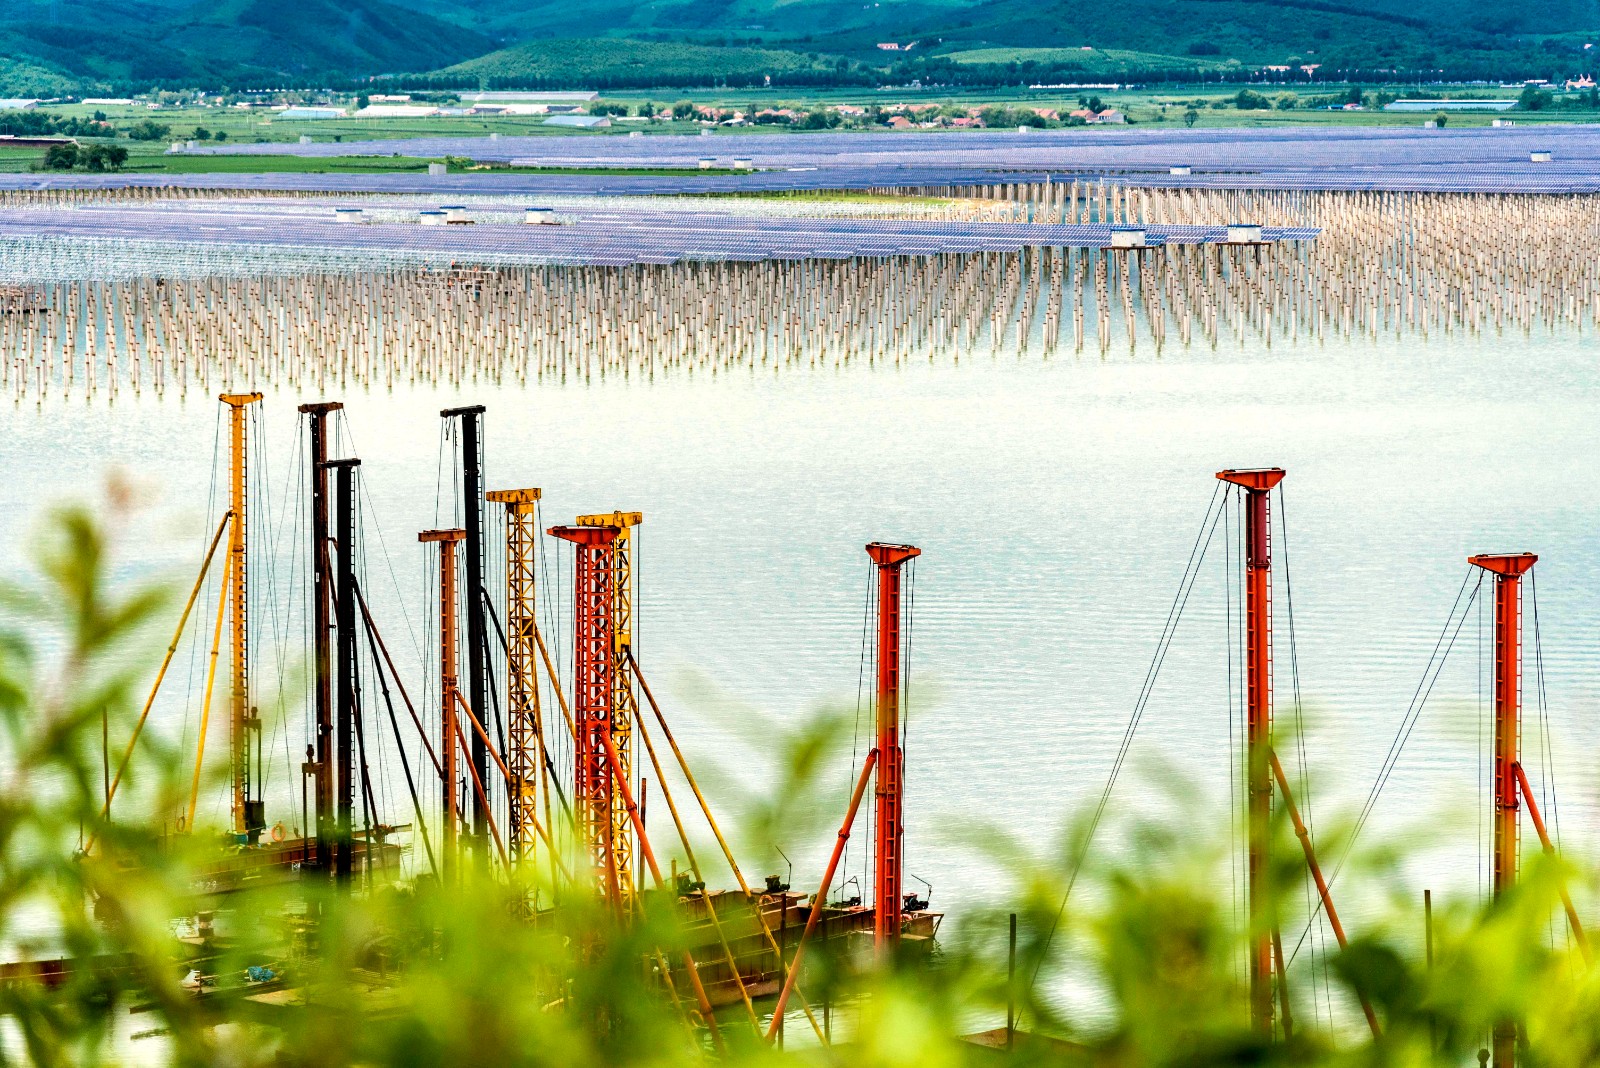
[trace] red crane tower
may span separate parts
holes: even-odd
[[[917,547],[873,542],[865,547],[877,571],[878,616],[876,642],[876,744],[875,825],[874,944],[879,953],[891,951],[899,943],[903,911],[903,783],[904,757],[899,735],[902,631],[902,570],[905,563],[921,554]]]
[[[575,774],[573,812],[580,837],[603,896],[616,907],[622,907],[628,889],[618,877],[613,829],[613,779],[607,751],[613,710],[615,661],[614,648],[615,575],[614,546],[620,532],[616,526],[556,526],[548,533],[576,545],[574,679],[571,702],[575,731]]]
[[[1270,491],[1286,476],[1282,468],[1223,470],[1215,477],[1244,489],[1245,525],[1245,587],[1246,647],[1245,651],[1246,713],[1247,898],[1250,929],[1249,971],[1251,1019],[1256,1028],[1270,1036],[1274,1029],[1273,980],[1273,920],[1270,915],[1271,899],[1267,884],[1272,788],[1270,751],[1272,722],[1271,579]]]
[[[1486,554],[1469,557],[1469,563],[1493,574],[1495,598],[1493,631],[1495,655],[1493,689],[1494,720],[1493,749],[1494,818],[1493,833],[1492,894],[1498,900],[1516,883],[1519,851],[1520,706],[1521,655],[1521,576],[1531,570],[1538,558],[1532,553]],[[1492,1046],[1494,1068],[1514,1068],[1518,1028],[1515,1021],[1505,1020],[1495,1025]]]

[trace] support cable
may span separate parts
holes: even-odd
[[[174,633],[145,704],[137,721],[115,775],[109,785],[101,815],[102,820],[108,820],[111,803],[131,760],[135,747],[187,625],[187,621],[202,590],[206,576],[232,516],[231,510],[223,516],[214,535]],[[87,853],[94,844],[96,836],[90,835],[83,848]]]
[[[1219,482],[1208,505],[1178,588],[1157,642],[1157,647],[1122,737],[1119,748],[1070,871],[1060,906],[1045,936],[1025,989],[1030,993],[1036,984],[1048,950],[1066,910],[1069,899],[1124,765],[1185,607],[1200,573],[1200,569],[1225,509],[1221,503],[1226,501],[1223,483]]]
[[[1352,855],[1356,841],[1374,811],[1381,792],[1396,769],[1405,745],[1415,728],[1459,634],[1481,590],[1481,579],[1475,584],[1470,570],[1460,589],[1409,705],[1343,851],[1326,883],[1331,887]],[[1323,910],[1320,901],[1306,924],[1289,958],[1293,962]],[[1469,584],[1473,587],[1471,594],[1466,594]]]
[[[438,866],[428,833],[425,820],[406,752],[406,747],[402,737],[380,657],[374,629],[367,618],[365,627],[374,670],[386,708],[419,828],[432,872],[437,879],[439,872]]]

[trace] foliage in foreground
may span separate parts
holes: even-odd
[[[175,847],[135,819],[101,820],[103,709],[112,739],[127,737],[147,682],[147,623],[172,615],[164,591],[113,581],[115,546],[128,506],[114,500],[104,524],[83,508],[55,512],[40,539],[33,582],[6,590],[0,603],[0,941],[9,957],[73,956],[80,966],[55,990],[30,982],[0,983],[0,1062],[72,1065],[156,1059],[184,1065],[677,1065],[719,1058],[743,1064],[775,1063],[784,1056],[761,1042],[740,1009],[719,1018],[723,1053],[660,991],[653,962],[681,951],[671,906],[653,901],[641,923],[620,926],[593,905],[574,899],[536,925],[519,919],[520,899],[501,884],[471,879],[448,891],[429,881],[345,899],[255,892],[226,906],[232,945],[210,968],[226,977],[266,963],[293,981],[305,997],[269,1022],[183,990],[169,922],[200,907],[190,895],[202,845]],[[1003,1021],[1008,992],[1004,914],[1021,916],[1016,994],[1027,1030],[1061,1036],[1061,1042],[1019,1041],[1018,1062],[1141,1065],[1471,1064],[1496,1019],[1525,1020],[1530,1064],[1577,1067],[1600,1059],[1600,985],[1580,954],[1548,936],[1560,886],[1575,874],[1554,860],[1530,860],[1520,891],[1493,909],[1458,900],[1438,910],[1434,967],[1426,967],[1410,914],[1369,928],[1325,969],[1304,957],[1290,970],[1297,1028],[1291,1041],[1264,1043],[1243,1018],[1242,931],[1234,919],[1225,855],[1179,826],[1157,821],[1116,827],[1120,849],[1099,849],[1076,883],[1070,909],[1058,911],[1082,838],[1071,833],[1045,855],[990,834],[987,859],[1012,885],[1010,906],[961,918],[932,967],[881,972],[817,952],[803,980],[812,1005],[833,1005],[839,1064],[940,1066],[989,1061],[998,1055],[961,1039]],[[132,771],[140,797],[156,811],[171,811],[185,786],[178,753],[144,746]],[[786,791],[824,765],[815,735],[797,739]],[[1300,887],[1292,836],[1280,826],[1280,884]],[[1385,1035],[1373,1041],[1354,1006],[1358,990],[1376,1004]],[[788,1019],[789,1048],[822,1059],[802,1017]],[[79,835],[100,843],[86,858]],[[1285,916],[1303,902],[1285,893]]]

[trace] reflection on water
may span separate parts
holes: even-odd
[[[1600,734],[1593,624],[1600,614],[1600,491],[1594,478],[1600,385],[1586,337],[1460,338],[1298,346],[1109,359],[1004,355],[950,362],[683,378],[348,394],[346,440],[364,459],[368,597],[410,677],[418,680],[430,598],[415,532],[447,519],[452,498],[437,410],[461,402],[485,403],[489,487],[542,485],[546,525],[614,506],[642,510],[639,655],[686,742],[724,796],[769,788],[770,733],[824,702],[855,707],[869,539],[920,545],[908,744],[908,868],[934,884],[934,906],[954,911],[1004,887],[970,842],[990,822],[1021,836],[1044,836],[1100,790],[1220,467],[1282,465],[1298,661],[1320,817],[1358,805],[1374,778],[1473,552],[1534,550],[1553,757],[1566,847],[1589,851],[1600,821],[1587,764]],[[149,398],[8,413],[1,450],[0,525],[6,574],[19,571],[28,516],[49,499],[89,492],[107,466],[118,465],[159,487],[159,500],[127,546],[134,568],[193,573],[213,485],[218,416],[211,401]],[[1470,621],[1369,830],[1428,850],[1413,871],[1418,886],[1471,888],[1480,878],[1479,634]],[[1218,804],[1188,817],[1221,820],[1231,768],[1223,553],[1211,553],[1134,746],[1133,770],[1114,798],[1119,809],[1153,804],[1146,775],[1158,759]],[[272,513],[260,512],[258,591],[270,577],[278,602],[263,615],[258,678],[276,679],[304,656],[297,500],[285,496],[299,464],[294,394],[274,392],[262,406]],[[268,823],[298,806],[299,712],[271,731]],[[157,721],[174,738],[198,720],[199,657],[181,658]],[[814,883],[831,831],[773,843],[795,859],[797,885]],[[382,802],[403,818],[406,793],[393,754],[379,754]],[[1529,768],[1545,766],[1530,703]],[[552,596],[568,604],[567,569]],[[210,817],[227,813],[218,789]]]

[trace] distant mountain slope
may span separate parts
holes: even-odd
[[[550,39],[529,42],[439,70],[440,76],[478,78],[492,84],[509,82],[611,85],[634,84],[680,84],[686,79],[749,81],[767,76],[828,75],[836,71],[834,60],[814,58],[795,51],[602,38],[598,39]]]
[[[1485,38],[1490,35],[1600,33],[1600,0],[1551,0],[1538,4],[1508,4],[1486,0],[1107,0],[1090,8],[1062,0],[595,0],[582,4],[548,0],[527,0],[510,6],[498,0],[413,0],[425,11],[498,35],[530,37],[612,37],[654,40],[662,34],[713,43],[801,49],[845,39],[860,43],[942,40],[947,44],[986,43],[1044,47],[1088,45],[1182,53],[1179,43],[1214,35],[1273,52],[1315,48],[1313,32],[1333,23],[1328,40],[1375,47],[1383,45],[1382,26],[1408,25],[1419,31],[1408,44],[1423,46],[1440,36]],[[1485,47],[1496,47],[1493,40],[1478,40]]]
[[[0,6],[0,83],[7,91],[60,92],[62,86],[109,85],[140,87],[163,83],[215,86],[408,71],[444,66],[494,49],[500,42],[475,29],[381,0],[223,0],[176,3],[154,0],[108,3],[103,0],[12,0]]]
[[[1310,64],[1383,76],[1509,77],[1566,75],[1600,68],[1600,23],[1600,0],[1548,0],[1540,4],[1507,4],[1485,0],[1105,0],[1090,9],[1064,0],[567,0],[116,0],[3,0],[0,4],[0,94],[52,95],[76,89],[347,84],[379,74],[427,75],[444,84],[688,85],[786,83],[960,82],[1007,84],[1093,73],[1183,77],[1188,70]],[[1100,59],[1069,54],[1089,47]]]

